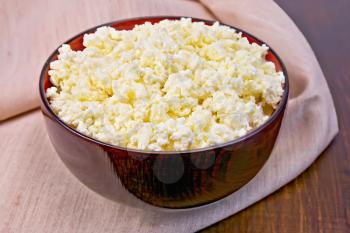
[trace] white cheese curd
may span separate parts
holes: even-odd
[[[216,23],[209,27],[201,22],[193,22],[188,17],[180,20],[164,20],[156,24],[146,23],[128,31],[118,31],[111,27],[99,27],[95,33],[85,34],[83,44],[85,48],[81,51],[74,51],[65,43],[59,50],[58,60],[51,62],[49,73],[52,86],[46,93],[53,111],[66,123],[82,133],[101,141],[124,147],[159,151],[196,149],[223,143],[242,136],[262,124],[269,118],[281,99],[285,79],[282,72],[277,72],[273,63],[265,60],[268,49],[265,45],[250,44],[247,39],[233,29]]]

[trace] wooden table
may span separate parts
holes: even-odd
[[[350,141],[349,137],[350,123],[350,16],[350,0],[344,0],[275,0],[279,5],[287,12],[307,38],[317,56],[326,77],[334,99],[338,116],[340,132],[333,142],[310,168],[295,180],[274,194],[243,211],[202,231],[205,232],[276,232],[280,233],[287,232],[350,232]]]

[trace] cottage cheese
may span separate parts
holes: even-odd
[[[104,142],[126,147],[147,150],[181,150],[201,148],[229,141],[244,135],[248,132],[264,123],[272,113],[281,99],[285,79],[282,72],[277,72],[273,63],[264,59],[269,47],[263,45],[251,44],[235,30],[217,23],[211,26],[184,18],[176,21],[164,20],[156,24],[146,23],[128,31],[119,31],[109,27],[99,27],[95,33],[85,35],[83,43],[85,47],[83,51],[74,51],[65,43],[59,50],[58,60],[51,62],[49,74],[53,87],[49,88],[46,93],[52,109],[62,120],[82,133]]]

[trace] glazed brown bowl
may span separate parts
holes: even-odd
[[[40,85],[41,107],[50,139],[62,161],[77,178],[88,187],[98,193],[110,199],[131,204],[147,203],[158,207],[174,209],[183,209],[201,206],[221,199],[231,194],[249,182],[260,170],[268,158],[274,146],[276,140],[287,103],[289,89],[287,73],[282,61],[271,48],[265,58],[274,63],[277,70],[283,72],[286,78],[282,99],[271,117],[261,126],[244,136],[226,143],[201,149],[182,151],[145,151],[120,147],[102,142],[84,135],[67,125],[53,112],[45,95],[46,89],[52,86],[48,73],[50,62],[57,59],[57,48],[45,63],[40,76]],[[94,32],[98,27],[106,25],[111,26],[119,30],[130,30],[136,25],[146,22],[156,23],[164,19],[178,19],[182,17],[149,17],[129,19],[113,22],[98,26],[81,33],[66,42],[75,50],[80,50],[84,48],[82,44],[84,34]],[[239,29],[229,26],[240,32],[252,43],[263,44],[261,40]],[[209,25],[215,22],[193,18],[193,21],[201,21]]]

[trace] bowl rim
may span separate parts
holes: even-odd
[[[52,52],[45,62],[40,73],[39,84],[40,99],[42,103],[41,107],[44,107],[54,120],[71,133],[83,139],[103,147],[137,153],[146,154],[171,155],[174,154],[185,154],[203,152],[237,144],[243,141],[250,139],[273,123],[280,114],[283,114],[287,104],[289,92],[289,80],[287,70],[283,62],[279,56],[267,43],[255,36],[237,27],[223,23],[217,20],[210,20],[187,16],[174,16],[160,15],[158,16],[151,16],[135,17],[112,21],[95,26],[81,32],[62,43]],[[264,44],[268,47],[270,52],[276,57],[280,65],[285,78],[284,91],[281,100],[278,105],[277,108],[269,118],[263,124],[244,135],[235,139],[222,143],[211,146],[195,149],[183,150],[175,151],[177,150],[162,151],[137,149],[115,145],[95,139],[82,133],[66,124],[61,118],[57,116],[51,108],[44,89],[45,72],[49,66],[53,57],[58,54],[58,50],[63,44],[67,44],[71,42],[84,34],[93,32],[98,28],[104,26],[111,26],[115,24],[129,22],[127,21],[148,20],[179,20],[182,18],[189,18],[198,22],[203,22],[208,24],[212,24],[218,21],[220,25],[227,26],[243,34],[253,38],[262,44]]]

